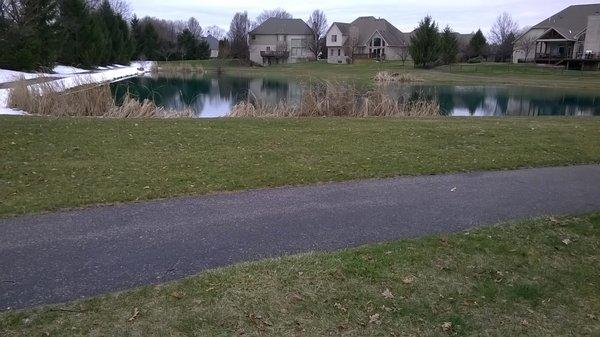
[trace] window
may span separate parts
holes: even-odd
[[[266,49],[267,52],[270,52],[271,51],[271,47],[269,46],[267,46]]]
[[[331,39],[332,37],[332,42],[337,42],[337,35],[332,35],[332,36]]]
[[[256,35],[252,35],[251,38],[252,40],[256,40]]]
[[[338,56],[341,56],[341,49],[338,49],[337,52],[338,52]]]
[[[334,49],[330,49],[330,55],[333,56],[334,56]]]

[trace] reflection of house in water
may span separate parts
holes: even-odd
[[[249,83],[249,93],[257,99],[270,104],[276,104],[280,102],[288,102],[295,103],[300,102],[302,94],[302,85],[296,81],[291,82],[273,79],[261,78],[254,78]]]

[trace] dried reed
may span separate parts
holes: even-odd
[[[228,116],[233,117],[357,117],[382,116],[396,117],[407,116],[440,116],[440,108],[438,102],[434,100],[428,100],[421,97],[415,98],[400,97],[395,98],[379,87],[361,94],[354,85],[334,84],[327,82],[321,85],[305,87],[299,103],[280,102],[276,104],[268,104],[264,100],[258,99],[254,96],[250,96],[247,100],[239,103],[234,106]]]
[[[375,83],[379,84],[398,83],[422,82],[425,81],[424,80],[413,75],[408,73],[396,73],[398,72],[391,73],[387,71],[381,71],[376,74],[374,78]]]
[[[159,118],[182,117],[192,117],[195,113],[189,108],[179,111],[157,107],[152,101],[146,100],[140,102],[127,93],[121,105],[116,104],[111,92],[109,84],[91,85],[81,85],[69,90],[52,82],[48,82],[28,87],[25,81],[19,81],[9,92],[8,103],[10,107],[26,111],[32,114],[50,116],[84,116],[118,118],[137,118],[152,117]]]

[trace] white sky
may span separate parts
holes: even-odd
[[[518,23],[520,27],[533,25],[568,6],[579,2],[563,0],[461,0],[391,0],[367,1],[346,0],[342,1],[322,0],[285,0],[275,1],[231,0],[202,1],[197,0],[129,0],[132,11],[140,17],[148,15],[166,19],[185,20],[192,16],[198,19],[202,26],[217,25],[227,30],[233,14],[238,11],[248,11],[250,18],[254,19],[263,9],[284,8],[296,18],[307,19],[311,11],[318,8],[324,11],[330,24],[335,21],[350,22],[359,16],[372,16],[385,18],[404,32],[412,31],[421,19],[427,14],[431,15],[441,28],[448,24],[457,32],[466,33],[472,32],[480,28],[487,34],[495,18],[503,12],[509,12]]]

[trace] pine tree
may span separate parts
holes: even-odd
[[[144,52],[142,51],[143,47],[143,32],[142,27],[138,18],[134,15],[131,21],[131,33],[132,55],[132,59],[138,59],[143,58],[146,56],[141,54]]]
[[[416,67],[428,67],[438,60],[439,52],[439,36],[437,24],[433,21],[431,17],[427,15],[419,24],[413,37],[411,37],[411,43],[409,49],[410,53]]]
[[[487,41],[481,30],[482,29],[479,29],[469,42],[469,47],[471,54],[472,57],[479,57],[484,55],[487,45]]]
[[[60,63],[78,66],[83,65],[87,62],[83,59],[84,50],[89,47],[89,36],[87,36],[91,18],[89,8],[84,0],[61,0],[59,3],[59,10],[60,14],[58,18],[59,29],[62,42],[58,59]]]
[[[458,51],[458,41],[455,35],[451,30],[449,26],[446,26],[440,37],[440,55],[441,59],[444,64],[450,64],[455,62]]]
[[[143,55],[150,60],[157,60],[162,58],[159,52],[159,39],[158,34],[154,26],[151,22],[145,22],[143,30],[143,40],[141,46],[142,46],[141,50]]]

